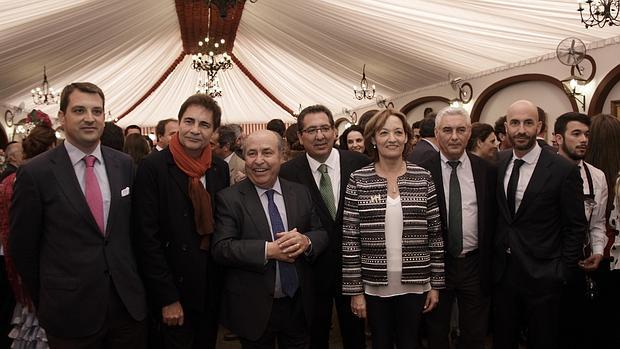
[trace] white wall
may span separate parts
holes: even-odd
[[[503,89],[490,98],[482,112],[480,121],[492,124],[496,118],[504,114],[508,105],[519,99],[529,99],[538,104],[548,113],[548,119],[549,129],[552,130],[554,121],[560,114],[572,110],[569,102],[562,90],[546,82],[525,82]],[[464,81],[469,82],[473,88],[473,99],[463,107],[471,111],[477,99],[484,90],[493,84],[508,77],[524,74],[545,74],[560,80],[570,76],[570,67],[564,66],[555,57],[548,57],[534,63],[526,64],[503,70],[499,69],[495,72],[485,72],[469,77],[463,77]],[[593,81],[583,87],[582,91],[586,96],[586,113],[589,107],[590,99],[598,84],[608,73],[620,63],[620,44],[612,44],[604,47],[589,50],[588,54],[595,59],[597,66],[597,71]],[[447,82],[407,92],[390,99],[394,104],[396,109],[399,109],[412,100],[426,96],[441,96],[451,99],[456,97],[456,93]],[[419,106],[407,114],[408,120],[412,122],[421,119],[420,115],[426,106],[438,108],[436,101]],[[609,100],[620,100],[620,84],[616,84],[605,104],[604,112],[610,112]],[[364,111],[376,108],[376,104],[372,102],[365,106],[355,110],[360,116]]]
[[[448,104],[440,101],[434,101],[427,103],[423,104],[413,109],[407,113],[407,121],[411,124],[417,121],[422,120],[425,108],[429,107],[433,108],[434,113],[449,105]]]

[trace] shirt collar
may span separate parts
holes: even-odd
[[[460,162],[459,166],[462,167],[466,164],[468,163],[469,159],[465,150],[458,160]],[[449,167],[448,161],[449,161],[445,155],[441,152],[440,151],[440,156],[441,160],[444,165]]]
[[[324,163],[328,168],[328,170],[336,171],[338,167],[339,163],[339,153],[337,149],[332,148],[329,156]],[[322,164],[310,156],[306,153],[306,156],[308,160],[309,165],[312,171],[314,172],[318,171],[318,167]]]
[[[281,195],[282,195],[281,185],[280,184],[279,177],[278,177],[272,188],[264,189],[259,187],[255,185],[256,190],[259,197],[260,197],[266,192],[273,189],[275,192]]]
[[[103,159],[101,149],[101,143],[98,144],[91,154],[87,154],[83,152],[75,146],[65,139],[64,144],[72,164],[74,166],[79,162],[83,160],[86,155],[92,155],[96,158],[99,163],[103,163]]]
[[[538,144],[536,141],[533,148],[526,154],[521,158],[519,158],[525,161],[525,163],[526,163],[531,165],[536,163],[541,153],[542,149]],[[519,159],[516,155],[513,149],[513,159]]]
[[[231,152],[231,154],[225,158],[224,157],[224,161],[227,163],[230,163],[230,161],[235,153],[233,152]]]

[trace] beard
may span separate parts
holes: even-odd
[[[509,134],[508,138],[511,144],[512,143],[514,149],[523,151],[532,149],[534,146],[536,142],[536,135],[529,137],[527,143],[523,145],[518,144],[515,140],[512,135]]]
[[[564,154],[565,154],[571,159],[576,161],[579,160],[583,160],[585,157],[585,152],[584,155],[577,154],[574,150],[570,150],[566,145],[566,143],[561,144],[561,148]]]

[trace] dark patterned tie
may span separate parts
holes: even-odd
[[[507,201],[509,210],[512,217],[514,217],[516,210],[515,202],[516,198],[516,193],[519,180],[520,168],[526,161],[519,159],[515,159],[512,171],[509,180],[507,188]]]
[[[298,276],[294,264],[285,262],[275,261],[277,262],[280,274],[280,283],[283,293],[292,299],[299,286]],[[276,233],[284,232],[285,230],[279,211],[274,201],[274,195],[275,191],[273,189],[266,191],[266,193],[268,200],[268,208],[272,229],[272,236],[275,240]]]
[[[457,257],[461,254],[463,247],[462,214],[462,201],[460,185],[457,174],[457,168],[461,161],[448,161],[448,164],[453,168],[450,175],[449,190],[448,238],[449,236],[448,245],[448,251],[451,256]]]

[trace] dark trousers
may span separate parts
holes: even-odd
[[[314,310],[314,316],[311,328],[311,349],[329,349],[329,337],[331,325],[333,304],[335,304],[343,345],[343,349],[361,349],[365,348],[365,325],[364,320],[353,315],[350,304],[352,297],[339,295],[334,296],[330,294],[320,294],[317,298]]]
[[[593,328],[589,328],[598,320],[593,315],[593,307],[594,303],[586,297],[586,292],[585,273],[580,271],[577,279],[573,280],[565,285],[563,289],[561,305],[560,326],[560,347],[564,349],[572,349],[589,348],[593,344],[590,338],[586,338]]]
[[[0,348],[10,348],[11,340],[7,337],[11,329],[11,324],[12,316],[15,306],[15,301],[13,293],[7,277],[5,265],[4,256],[0,256]]]
[[[202,312],[184,308],[184,322],[182,326],[169,326],[162,323],[160,325],[163,348],[168,349],[212,349],[216,347],[218,326],[217,311],[210,311]],[[161,321],[161,312],[159,316]]]
[[[439,291],[439,303],[437,308],[425,315],[428,331],[429,349],[450,349],[449,339],[452,308],[455,298],[457,298],[460,335],[458,339],[458,349],[483,349],[485,337],[487,332],[488,317],[490,306],[490,297],[483,294],[480,281],[479,254],[475,254],[462,258],[445,257],[446,288]]]
[[[240,339],[243,349],[275,349],[277,344],[279,349],[305,349],[309,348],[310,344],[309,328],[308,328],[303,309],[303,305],[300,293],[298,291],[293,299],[286,297],[273,300],[272,310],[266,330],[258,340],[252,341],[242,338]],[[251,314],[246,315],[251,317]]]
[[[367,310],[368,320],[372,335],[372,349],[383,349],[390,348],[405,349],[414,348],[418,340],[418,330],[422,312],[426,298],[426,293],[424,294],[408,294],[390,297],[365,296]]]
[[[533,282],[522,270],[512,258],[508,255],[506,268],[502,279],[496,286],[494,294],[494,338],[493,343],[495,349],[514,349],[518,348],[519,331],[524,323],[528,331],[528,349],[559,349],[559,322],[562,288],[559,281],[543,281]]]
[[[94,334],[83,338],[65,338],[57,337],[47,334],[48,339],[48,343],[51,349],[139,349],[146,348],[146,320],[138,321],[134,320],[127,311],[125,306],[119,297],[115,288],[111,283],[108,309],[103,327]],[[74,305],[79,307],[79,304]]]

